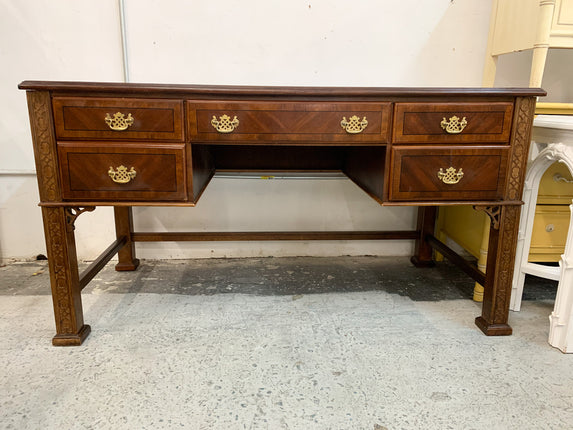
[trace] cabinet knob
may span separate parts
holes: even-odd
[[[239,125],[239,121],[235,115],[232,120],[229,116],[225,115],[221,115],[218,120],[214,115],[211,121],[211,125],[220,133],[230,133],[234,131]]]
[[[341,121],[341,126],[347,133],[351,134],[355,134],[360,133],[368,126],[368,122],[365,116],[361,121],[358,116],[354,115],[347,120],[344,116]]]
[[[440,124],[442,128],[449,134],[458,134],[462,132],[468,123],[465,116],[460,121],[460,118],[454,115],[446,121],[446,118],[444,117]]]
[[[106,112],[105,121],[111,130],[117,131],[121,131],[125,130],[129,127],[134,123],[134,119],[130,113],[127,114],[127,118],[122,112],[117,112],[112,116]]]
[[[128,168],[122,165],[114,169],[110,166],[109,171],[108,169],[108,174],[113,181],[117,183],[123,184],[129,182],[136,177],[136,172],[133,166],[128,172]]]
[[[458,171],[453,167],[449,167],[444,171],[441,167],[437,174],[438,178],[445,184],[457,184],[462,178],[464,174],[461,167]]]

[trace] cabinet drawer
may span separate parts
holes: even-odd
[[[395,107],[394,124],[394,143],[483,143],[508,142],[510,137],[513,103],[493,102],[491,103],[397,103]]]
[[[556,162],[547,168],[540,181],[537,202],[539,204],[561,204],[570,205],[573,198],[573,179],[571,173],[568,168],[564,163]]]
[[[188,131],[190,140],[218,143],[229,143],[235,141],[254,143],[282,142],[289,143],[296,142],[314,144],[329,143],[354,144],[380,144],[388,142],[391,103],[307,103],[285,102],[280,103],[258,102],[198,102],[188,101]]]
[[[560,260],[560,256],[564,251],[569,227],[570,217],[570,210],[568,205],[537,205],[536,208],[531,239],[529,261],[546,262],[556,262]]]
[[[458,147],[405,147],[393,147],[392,154],[392,168],[390,190],[390,200],[416,200],[420,201],[431,200],[497,200],[502,198],[509,148],[483,147],[476,148]]]
[[[63,193],[64,199],[81,200],[131,200],[135,201],[152,200],[186,200],[185,161],[185,144],[137,144],[110,142],[103,145],[98,143],[67,142],[57,144]]]
[[[162,140],[183,141],[183,117],[182,110],[183,102],[178,100],[141,99],[121,98],[90,98],[54,97],[53,102],[56,136],[60,139],[102,139],[121,140],[126,139],[137,140]]]

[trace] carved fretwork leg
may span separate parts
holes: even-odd
[[[434,233],[437,211],[437,207],[433,206],[418,207],[417,231],[419,232],[419,236],[416,240],[414,254],[411,258],[411,262],[417,267],[430,267],[435,265],[433,258],[433,252],[432,248],[425,239],[427,235],[433,235]]]
[[[482,315],[476,319],[476,325],[487,335],[510,335],[512,330],[508,323],[508,318],[513,274],[519,222],[520,206],[495,206],[493,207],[476,207],[476,209],[485,211],[491,217],[491,222],[486,273],[482,311]]]
[[[53,302],[57,333],[51,342],[56,346],[69,346],[80,345],[90,332],[90,327],[84,324],[79,279],[73,223],[78,215],[85,210],[60,207],[42,207],[42,211],[48,258]]]
[[[135,246],[132,240],[131,235],[133,231],[133,226],[132,207],[114,207],[115,225],[117,238],[125,236],[127,240],[126,244],[122,247],[118,253],[118,263],[115,267],[116,271],[133,271],[139,266],[139,260],[135,256]]]

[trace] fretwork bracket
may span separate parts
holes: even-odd
[[[65,208],[67,227],[72,232],[75,228],[75,224],[74,226],[76,220],[82,213],[87,212],[91,212],[95,210],[95,206],[89,206],[85,207],[67,207]]]
[[[501,206],[482,206],[474,205],[473,208],[477,211],[482,211],[486,213],[490,217],[491,223],[493,228],[497,230],[499,229],[499,225],[501,212]]]

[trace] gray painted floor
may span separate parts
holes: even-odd
[[[473,282],[445,262],[432,269],[415,269],[403,258],[346,257],[342,258],[291,258],[224,260],[145,261],[136,273],[116,273],[110,263],[85,290],[83,296],[86,322],[92,325],[92,333],[82,347],[54,348],[50,343],[54,330],[46,262],[10,264],[0,270],[0,429],[372,429],[564,429],[573,427],[573,355],[565,355],[547,344],[548,316],[553,307],[554,283],[537,279],[528,280],[523,311],[509,315],[514,336],[494,338],[483,336],[473,322],[481,307],[470,300]]]

